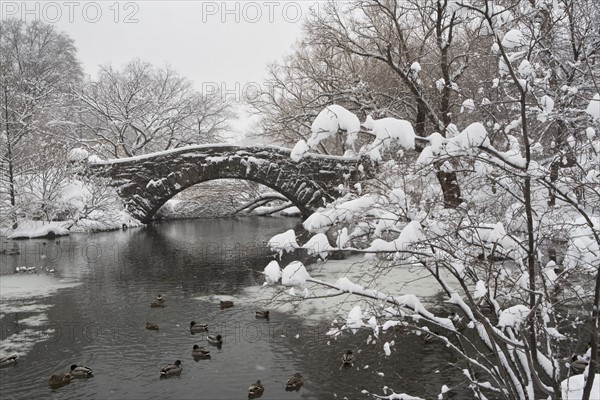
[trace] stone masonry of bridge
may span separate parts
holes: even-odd
[[[203,182],[219,179],[240,179],[252,181],[262,184],[282,194],[298,207],[304,217],[333,199],[339,194],[338,185],[353,187],[356,183],[371,177],[372,169],[370,161],[363,159],[309,154],[297,163],[290,158],[290,149],[271,146],[239,146],[218,144],[194,146],[135,157],[104,161],[89,164],[88,173],[101,177],[108,178],[108,184],[116,187],[127,211],[142,222],[147,223],[164,203],[182,190]]]

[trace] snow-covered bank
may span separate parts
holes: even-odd
[[[25,220],[18,223],[18,227],[10,232],[6,232],[6,236],[10,239],[25,239],[43,237],[63,236],[69,234],[68,226],[71,224],[65,221],[53,221],[49,222],[45,221],[39,221]]]
[[[73,233],[91,232],[116,230],[126,228],[130,228],[143,226],[143,224],[125,212],[116,212],[109,218],[105,218],[96,220],[92,219],[82,219],[78,221],[44,221],[20,220],[16,229],[7,228],[0,230],[0,235],[6,236],[9,239],[26,239],[47,237],[64,236]]]

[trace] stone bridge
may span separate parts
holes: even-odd
[[[333,199],[339,194],[338,185],[352,186],[356,183],[372,176],[371,161],[355,158],[306,154],[302,160],[295,162],[290,158],[291,149],[271,146],[239,146],[218,144],[193,146],[134,157],[104,161],[89,164],[88,173],[109,179],[109,184],[117,188],[127,210],[142,222],[147,223],[165,202],[188,187],[207,181],[221,179],[239,179],[252,181],[266,186],[282,194],[298,207],[304,217]]]

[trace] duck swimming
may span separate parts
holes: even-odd
[[[295,373],[293,376],[288,379],[285,390],[288,391],[298,391],[300,388],[304,383],[304,379],[300,373]]]
[[[354,355],[352,351],[351,350],[347,350],[347,352],[343,355],[341,360],[342,362],[342,366],[348,367],[353,365],[354,359]]]
[[[260,397],[264,392],[264,387],[259,379],[257,382],[249,386],[248,391],[248,398],[252,399]]]
[[[90,368],[86,366],[79,366],[75,364],[74,364],[72,365],[71,366],[71,370],[70,375],[73,377],[78,378],[82,378],[93,377],[93,370]]]
[[[160,294],[159,294],[155,300],[150,304],[150,307],[154,308],[165,307],[165,303],[164,300]]]
[[[211,358],[210,353],[210,351],[204,348],[197,345],[193,345],[192,355],[195,360],[198,359],[206,359]]]
[[[210,335],[206,337],[209,344],[217,346],[221,346],[223,343],[222,336],[220,335]]]
[[[194,321],[191,321],[190,324],[190,330],[191,334],[207,331],[209,330],[207,325],[205,324],[198,324]]]
[[[71,375],[67,373],[68,374],[56,374],[51,376],[48,382],[49,386],[53,388],[57,388],[67,384],[70,383],[71,379]]]
[[[269,319],[269,311],[256,311],[255,313],[255,317],[259,319]]]
[[[163,367],[160,371],[160,376],[163,377],[167,377],[181,373],[182,369],[180,360],[176,360],[173,364],[168,364]]]
[[[234,306],[234,302],[232,301],[220,301],[220,305],[221,309],[230,308]]]
[[[0,368],[3,368],[15,365],[17,364],[17,360],[18,356],[17,355],[14,355],[6,357],[0,359]]]
[[[146,329],[151,330],[159,330],[159,325],[155,323],[150,322],[146,322]]]

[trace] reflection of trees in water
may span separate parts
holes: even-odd
[[[138,280],[139,284],[154,287],[157,279],[162,280],[166,286],[177,286],[179,291],[191,295],[214,294],[228,294],[242,287],[262,284],[263,276],[256,271],[261,271],[270,259],[270,252],[265,244],[272,236],[298,224],[298,220],[278,218],[246,218],[239,219],[197,220],[162,223],[136,231],[123,248],[123,257],[125,265],[121,265],[120,278],[125,281]]]

